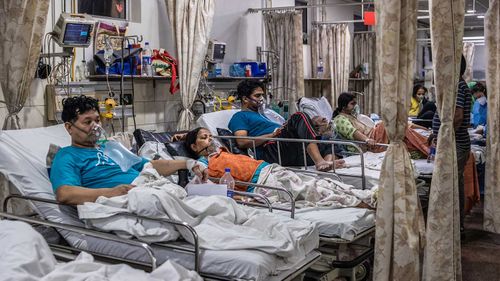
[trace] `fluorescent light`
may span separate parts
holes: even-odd
[[[476,12],[476,10],[472,9],[465,11],[469,14],[472,14]]]
[[[478,15],[477,18],[480,19],[484,19],[485,16],[483,15]]]
[[[471,36],[469,37],[463,37],[463,40],[484,40],[484,36]]]

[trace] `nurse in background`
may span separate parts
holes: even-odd
[[[411,106],[408,114],[410,118],[411,117],[417,117],[419,114],[422,108],[428,100],[424,99],[428,89],[421,85],[418,84],[414,86],[414,87],[411,100]]]
[[[485,86],[481,82],[477,82],[471,89],[475,99],[472,109],[471,120],[472,126],[475,128],[480,125],[486,125],[487,119],[487,91]]]

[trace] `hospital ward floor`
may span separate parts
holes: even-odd
[[[465,238],[462,242],[462,265],[463,281],[487,281],[500,280],[500,235],[487,232],[482,230],[483,218],[483,206],[482,202],[475,206],[465,220]]]

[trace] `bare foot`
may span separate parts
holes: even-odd
[[[344,168],[346,167],[345,160],[339,159],[341,160],[336,160],[334,161],[335,165],[335,169]]]

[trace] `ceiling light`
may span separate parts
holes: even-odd
[[[465,11],[470,14],[472,14],[476,12],[476,10],[472,9]]]
[[[485,16],[483,15],[478,15],[477,18],[480,19],[484,19]]]

